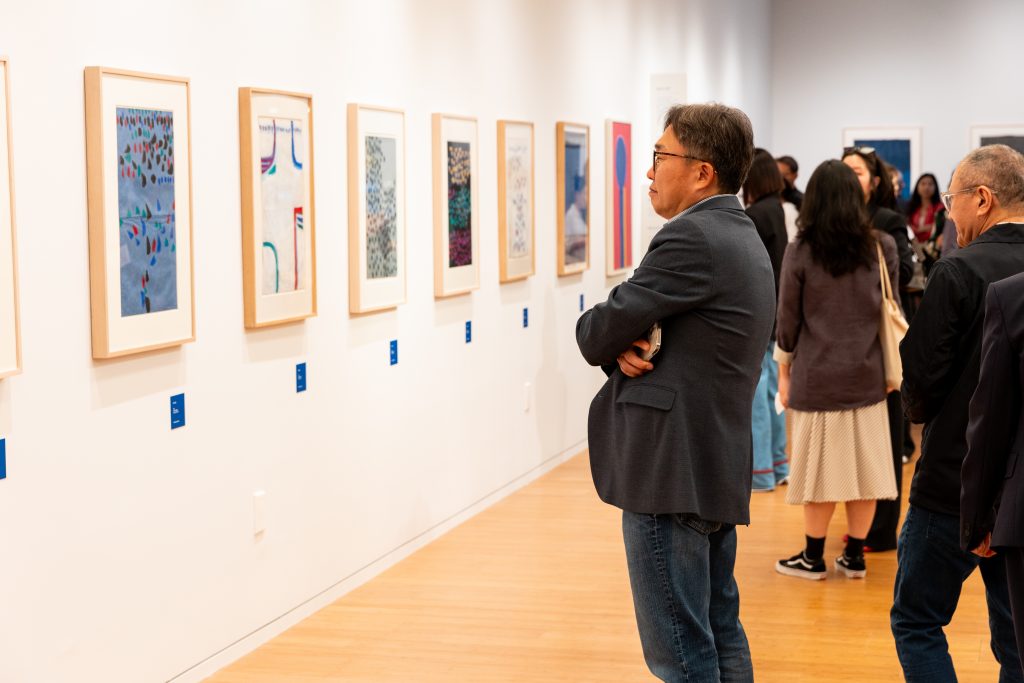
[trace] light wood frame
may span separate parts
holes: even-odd
[[[590,255],[590,218],[591,214],[590,201],[590,132],[589,125],[565,122],[556,122],[556,182],[557,244],[557,270],[559,277],[581,273],[589,267]],[[587,206],[585,225],[585,258],[579,263],[566,263],[566,207],[565,179],[566,175],[565,160],[566,132],[583,133],[586,139],[585,144],[586,157],[584,172],[586,184]]]
[[[405,116],[403,110],[350,103],[347,108],[348,136],[349,254],[350,313],[359,314],[392,309],[406,301],[405,147]],[[379,278],[380,282],[372,282],[366,277],[367,268],[366,249],[365,144],[366,136],[376,134],[395,138],[396,158],[396,246],[397,272],[394,277]]]
[[[479,149],[477,123],[475,118],[435,113],[432,117],[434,237],[434,292],[436,298],[444,298],[468,293],[478,288],[480,280],[480,268]],[[449,141],[469,143],[470,147],[470,193],[471,201],[470,216],[471,262],[463,266],[450,267],[450,238],[448,188],[449,176],[447,146]]]
[[[14,195],[10,95],[10,71],[8,57],[0,57],[0,75],[3,79],[2,93],[4,100],[0,112],[3,120],[0,124],[0,135],[4,136],[0,142],[0,287],[3,291],[0,307],[0,378],[18,374],[22,367],[17,256],[17,244]]]
[[[500,119],[497,123],[498,173],[498,232],[499,254],[499,282],[504,283],[528,278],[535,273],[535,160],[534,123]],[[527,255],[518,257],[511,256],[510,242],[512,238],[509,202],[511,198],[508,185],[509,181],[509,144],[517,140],[521,142],[527,141],[529,158],[528,171],[528,237],[529,251]]]
[[[623,274],[634,268],[634,230],[632,192],[633,183],[632,172],[632,125],[628,122],[612,120],[606,120],[606,238],[605,242],[606,260],[606,276],[615,276]],[[621,211],[617,213],[615,209],[619,177],[618,155],[616,127],[624,127],[625,136],[624,149],[624,168],[621,203]],[[615,261],[616,217],[621,219],[621,236],[624,262],[620,264]]]
[[[312,98],[310,94],[249,87],[239,88],[239,110],[243,268],[244,318],[245,328],[258,328],[299,321],[317,314],[315,217],[315,191],[314,138]],[[302,217],[303,245],[306,249],[306,271],[302,287],[283,293],[264,294],[262,290],[263,259],[267,258],[262,212],[262,176],[259,134],[259,119],[274,116],[293,122],[297,119],[304,129],[302,156],[303,196]],[[296,234],[293,249],[299,253],[298,228],[294,227]],[[299,257],[295,254],[296,271]],[[273,253],[276,260],[277,249]]]
[[[193,246],[193,209],[190,83],[188,78],[153,74],[101,67],[87,67],[84,72],[90,261],[93,357],[98,359],[117,357],[180,345],[195,340],[194,253]],[[174,309],[123,317],[116,304],[120,299],[120,259],[118,246],[121,232],[117,214],[117,150],[115,117],[117,108],[130,104],[133,108],[170,109],[174,115],[174,171],[176,305]],[[115,139],[112,143],[106,136],[112,132]]]
[[[995,125],[974,125],[970,127],[969,149],[974,150],[981,146],[981,142],[982,138],[991,136],[998,137],[1019,137],[1024,138],[1024,123],[1017,124]]]

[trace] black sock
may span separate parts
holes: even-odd
[[[849,535],[844,553],[849,558],[853,559],[863,555],[864,539],[855,538],[851,535]]]
[[[824,551],[825,537],[817,538],[809,536],[805,536],[806,540],[806,548],[804,552],[805,557],[810,561],[815,562],[823,558]]]

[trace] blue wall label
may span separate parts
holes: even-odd
[[[0,439],[0,479],[5,479],[7,475],[6,468],[6,439]]]
[[[397,340],[390,340],[390,365],[396,365],[398,362],[398,344]]]
[[[523,319],[522,324],[524,328],[527,328],[529,324],[528,308],[524,307],[523,310]]]
[[[307,383],[306,376],[307,378],[306,362],[296,364],[296,392],[304,392],[307,387]]]
[[[470,320],[465,323],[465,343],[471,343],[472,339],[472,324]]]
[[[182,393],[170,397],[171,429],[175,429],[185,425],[185,395]]]
[[[579,297],[579,308],[580,312],[584,312],[584,294],[581,293]]]

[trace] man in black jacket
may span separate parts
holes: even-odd
[[[1003,556],[984,559],[960,549],[960,469],[967,451],[966,438],[970,400],[978,383],[984,300],[988,284],[1024,271],[1024,156],[1004,145],[992,145],[973,151],[957,166],[949,191],[941,196],[956,223],[961,249],[936,263],[919,309],[901,346],[904,408],[910,421],[925,423],[921,455],[911,488],[909,510],[900,534],[897,572],[891,623],[901,664],[907,681],[956,681],[943,630],[955,611],[963,581],[979,567],[986,587],[993,651],[1002,668],[1000,681],[1024,681],[1012,626]]]
[[[741,111],[720,105],[688,105],[671,108],[649,172],[651,205],[668,222],[658,232],[632,278],[611,290],[607,300],[581,315],[576,330],[580,351],[589,363],[602,366],[610,376],[591,404],[588,427],[592,475],[601,499],[623,509],[623,532],[632,591],[644,657],[653,674],[666,681],[754,681],[749,649],[739,618],[739,596],[733,573],[736,553],[735,524],[748,524],[751,480],[751,404],[775,315],[774,277],[766,250],[735,195],[749,169],[753,152],[751,123]],[[642,359],[633,348],[649,349],[643,335],[657,321],[662,325],[662,347],[651,363]]]
[[[961,548],[982,557],[992,557],[996,548],[1004,555],[1014,624],[1019,652],[1024,652],[1024,465],[1018,462],[1024,449],[1024,305],[1024,273],[990,285],[987,296],[979,382],[970,404],[970,420],[967,433],[968,451],[961,470]]]

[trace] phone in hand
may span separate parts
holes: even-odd
[[[656,322],[648,331],[647,338],[650,345],[649,349],[645,351],[641,354],[641,358],[645,361],[649,361],[660,351],[662,335],[662,330],[660,323]]]

